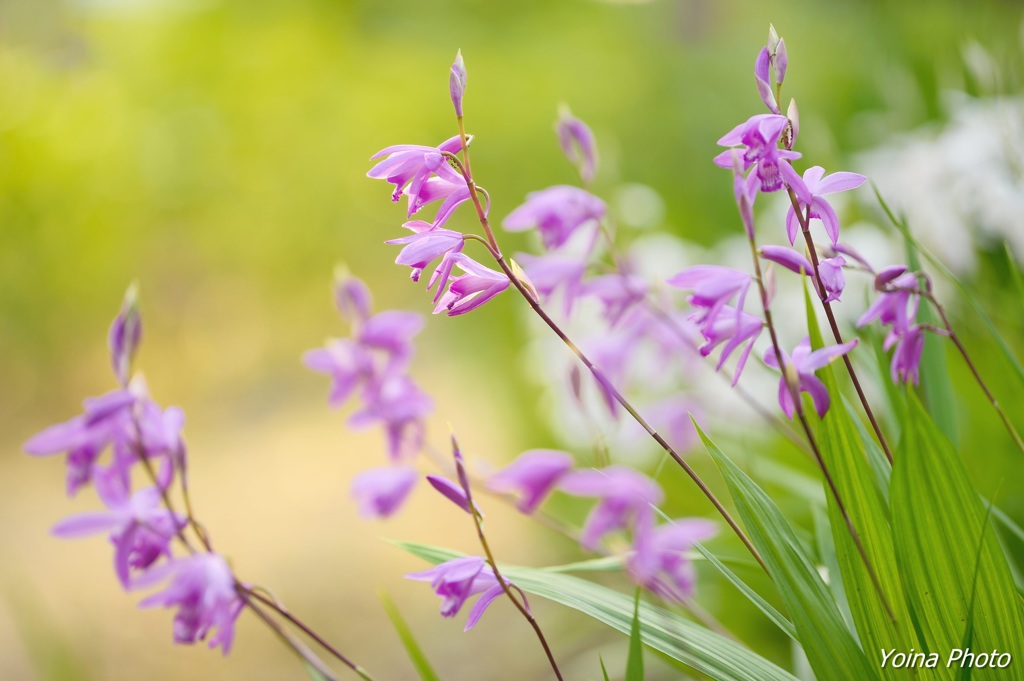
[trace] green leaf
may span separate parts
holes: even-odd
[[[891,503],[896,552],[904,577],[907,595],[921,632],[921,650],[945,655],[963,642],[966,622],[971,622],[971,640],[975,649],[1011,651],[1024,649],[1024,613],[1007,563],[979,496],[970,483],[963,462],[948,440],[937,429],[914,393],[908,390],[908,417],[903,445],[897,455],[891,484]],[[986,679],[986,672],[976,669],[973,676]],[[938,673],[952,679],[953,669]]]
[[[603,676],[604,681],[610,681],[607,671],[602,658],[599,655],[599,660]]]
[[[778,588],[812,668],[820,681],[857,679],[866,681],[879,678],[877,666],[870,664],[844,623],[835,602],[790,525],[773,501],[720,451],[694,421],[697,432],[725,478],[751,540],[762,555],[770,575]]]
[[[818,430],[818,443],[824,465],[829,472],[842,503],[842,508],[830,492],[827,497],[828,524],[831,528],[835,556],[842,579],[841,591],[845,596],[861,645],[868,651],[895,648],[908,651],[918,643],[911,628],[893,543],[885,491],[879,485],[887,480],[883,469],[889,466],[884,457],[873,466],[867,457],[867,448],[840,394],[839,384],[832,366],[826,366],[817,373],[833,397],[832,406],[821,421]],[[809,290],[805,284],[805,302],[812,347],[817,348],[823,344]],[[844,510],[859,538],[863,552],[870,564],[870,572],[843,514]],[[901,671],[886,666],[880,671],[886,679],[902,675]]]
[[[614,572],[623,570],[624,561],[622,557],[618,556],[607,556],[590,560],[576,562],[562,565],[547,567],[543,569],[553,572]]]
[[[792,675],[736,642],[662,608],[641,602],[639,606],[641,639],[644,644],[717,681],[798,681]],[[500,566],[501,572],[520,588],[527,592],[561,604],[587,615],[627,635],[631,632],[635,605],[633,598],[603,586],[572,576],[526,567]],[[411,543],[395,542],[398,546],[415,555],[436,564],[463,555],[446,549]]]
[[[421,681],[440,681],[433,669],[400,612],[386,592],[381,591],[379,595],[381,602],[409,657]]]
[[[704,557],[715,568],[774,623],[791,638],[797,640],[796,632],[793,624],[751,587],[742,580],[731,570],[709,551],[696,542],[694,546]]]
[[[631,626],[629,650],[625,674],[625,681],[644,681],[643,644],[641,639],[640,618],[640,589],[637,588],[634,599],[634,613]]]

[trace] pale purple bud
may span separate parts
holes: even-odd
[[[773,24],[770,23],[769,28],[769,33],[766,48],[770,54],[775,54],[778,45],[780,41],[778,34]]]
[[[585,184],[592,182],[596,171],[598,159],[595,138],[590,128],[582,121],[572,115],[568,107],[562,106],[560,110],[559,119],[556,124],[556,131],[563,151],[570,162],[576,165]]]
[[[433,475],[428,475],[426,478],[433,488],[454,504],[467,513],[471,513],[469,500],[463,488],[459,485],[441,476]],[[482,516],[482,513],[474,502],[477,513]]]
[[[118,381],[122,387],[127,386],[131,370],[132,361],[141,339],[142,329],[141,320],[137,303],[137,283],[133,282],[126,291],[121,310],[112,324],[109,334],[109,342],[112,365]]]
[[[450,75],[449,84],[451,97],[457,117],[463,117],[463,99],[467,82],[467,74],[463,58],[460,49],[450,70]]]
[[[783,83],[788,65],[788,56],[785,44],[784,39],[780,39],[774,54],[775,78],[777,86]]]
[[[831,257],[820,261],[818,271],[820,282],[827,295],[825,302],[839,301],[845,285],[845,275],[842,267],[847,263],[842,256]]]
[[[351,275],[346,266],[340,265],[335,269],[334,278],[334,298],[336,306],[345,321],[351,323],[360,323],[364,321],[370,316],[372,309],[372,296],[367,286],[359,279]]]
[[[787,111],[787,117],[790,121],[789,132],[786,136],[785,141],[786,148],[791,150],[795,144],[799,130],[799,114],[795,99],[791,99]]]
[[[907,266],[903,265],[894,265],[883,268],[875,277],[875,286],[876,290],[884,290],[887,285],[900,276],[907,272]]]

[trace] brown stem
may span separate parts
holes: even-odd
[[[987,386],[970,357],[965,347],[953,328],[943,307],[929,290],[924,290],[920,293],[934,306],[940,317],[950,338],[959,351],[972,374],[988,400],[999,416],[1018,448],[1024,453],[1024,442],[1009,418]]]
[[[251,593],[241,588],[238,591],[239,595],[250,609],[271,629],[286,646],[293,650],[302,661],[309,665],[328,681],[338,681],[337,675],[305,645],[287,632],[253,601]]]
[[[290,623],[299,629],[341,662],[365,679],[371,678],[365,670],[335,648],[301,620],[293,615],[274,599],[267,596],[255,589],[237,583],[236,588],[247,600],[254,599],[271,608]]]
[[[501,253],[490,228],[488,219],[481,206],[475,185],[470,175],[467,164],[465,177],[480,221],[491,242],[487,246],[489,253],[534,312],[581,361],[604,388],[608,390],[617,403],[659,444],[688,475],[730,527],[761,566],[767,571],[764,561],[750,539],[716,496],[700,477],[675,450],[637,411],[544,310],[539,303],[511,269]]]
[[[842,359],[878,441],[890,465],[893,463],[893,456],[876,418],[864,392],[849,355],[845,354]],[[815,282],[820,282],[818,256],[809,229],[809,207],[806,213],[800,210],[799,201],[794,191],[790,188],[787,189],[794,210],[799,221],[814,271]],[[823,288],[816,285],[820,301],[824,310],[836,343],[840,344],[844,342],[830,303],[826,300],[826,296]]]
[[[804,412],[798,385],[790,377],[775,330],[760,265],[760,259],[752,236],[749,242],[766,325],[768,329],[777,364],[790,393],[796,413],[818,466],[844,520],[849,533],[858,551],[880,600],[891,622],[896,626],[896,617],[886,597],[876,573],[853,523],[841,498],[834,480],[821,454],[812,430]]]

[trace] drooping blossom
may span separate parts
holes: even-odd
[[[589,184],[593,181],[598,162],[595,138],[590,128],[581,120],[572,115],[568,107],[564,106],[560,109],[558,121],[555,126],[561,148],[570,162],[577,167],[584,183]]]
[[[589,225],[596,229],[599,222],[605,216],[606,208],[605,202],[583,189],[565,185],[559,185],[528,194],[526,202],[512,211],[502,223],[505,229],[511,231],[523,231],[536,228],[540,234],[546,248],[551,249],[561,246],[578,230]]]
[[[370,317],[359,327],[356,340],[363,349],[380,351],[385,359],[386,365],[384,371],[392,373],[405,369],[414,352],[413,339],[422,329],[425,323],[422,315],[413,312],[398,310],[384,310]]]
[[[467,75],[464,61],[460,50],[458,50],[455,60],[451,67],[450,71],[449,86],[451,99],[453,103],[457,117],[461,118],[463,115],[463,100],[467,82]]]
[[[687,299],[697,310],[687,319],[695,325],[705,341],[699,348],[700,354],[706,357],[719,345],[725,344],[715,370],[720,369],[736,349],[745,346],[737,362],[732,383],[737,383],[753,345],[763,326],[761,319],[743,311],[742,307],[752,278],[746,273],[732,268],[710,265],[701,265],[689,268],[668,279],[667,284],[693,292]],[[736,307],[730,304],[735,299]]]
[[[634,582],[665,599],[680,602],[693,595],[695,583],[695,571],[686,553],[692,549],[694,544],[715,536],[718,530],[712,521],[694,518],[673,521],[655,528],[653,522],[638,525],[634,533],[633,548],[626,561],[627,573]]]
[[[478,594],[482,595],[472,607],[467,619],[465,631],[472,629],[480,619],[488,606],[503,593],[503,588],[495,576],[493,570],[482,557],[466,556],[442,563],[429,570],[405,575],[409,580],[430,582],[432,589],[442,600],[440,614],[447,618],[454,617],[461,609],[468,599]],[[529,611],[529,606],[524,597],[525,606]],[[505,585],[512,584],[506,579]]]
[[[876,275],[875,286],[880,292],[879,296],[858,320],[857,326],[862,327],[876,320],[890,327],[882,346],[886,351],[894,349],[891,365],[891,377],[894,382],[912,382],[916,385],[919,380],[919,368],[924,342],[924,328],[915,322],[920,300],[917,276],[901,265],[884,268]]]
[[[425,434],[424,420],[434,408],[430,397],[418,387],[411,378],[403,374],[389,374],[368,383],[362,392],[363,406],[349,417],[348,426],[357,429],[379,424],[384,428],[389,456],[392,462],[400,462],[414,457],[422,447]]]
[[[630,527],[647,521],[653,514],[652,505],[660,504],[664,497],[661,487],[651,479],[635,470],[624,466],[611,466],[603,469],[577,470],[566,474],[558,484],[559,489],[574,496],[597,497],[598,501],[585,522],[581,536],[581,545],[588,550],[595,550],[603,537],[613,531]]]
[[[148,487],[130,495],[123,478],[114,471],[105,471],[94,475],[93,483],[107,510],[81,513],[63,520],[52,528],[52,535],[63,538],[77,538],[99,533],[108,533],[115,548],[114,564],[117,577],[125,589],[129,588],[133,570],[144,571],[161,557],[171,558],[170,542],[185,522],[185,516],[173,514],[162,506],[162,497],[157,487]]]
[[[409,216],[416,212],[426,200],[417,204],[416,200],[424,191],[425,185],[433,175],[444,184],[455,185],[450,188],[441,188],[437,182],[427,193],[427,197],[440,198],[440,194],[448,190],[449,194],[457,189],[460,182],[464,186],[464,178],[449,166],[442,152],[456,154],[462,149],[461,137],[457,135],[443,142],[437,147],[405,144],[386,147],[372,156],[371,160],[385,157],[366,173],[368,177],[375,179],[383,179],[395,186],[391,201],[398,202],[404,193],[410,197]]]
[[[332,378],[332,385],[328,401],[332,407],[340,407],[352,395],[356,388],[374,375],[372,359],[361,345],[349,339],[336,339],[329,342],[326,347],[309,350],[303,354],[302,360],[306,367],[318,373],[326,374]]]
[[[537,449],[524,452],[515,460],[503,469],[489,478],[487,484],[494,491],[506,493],[514,492],[520,495],[517,507],[520,512],[530,514],[544,501],[559,481],[573,468],[573,457],[567,453],[559,450]]]
[[[818,272],[820,279],[818,286],[819,291],[824,290],[825,302],[838,301],[845,287],[845,275],[842,269],[846,263],[844,256],[836,255],[832,257],[821,259],[818,264]],[[806,274],[815,281],[813,265],[804,254],[788,247],[771,245],[765,245],[760,248],[760,253],[765,259],[778,264],[798,274]]]
[[[484,266],[462,253],[456,253],[444,256],[451,259],[465,274],[449,278],[449,289],[441,296],[434,309],[434,315],[444,311],[449,316],[461,315],[476,309],[509,287],[511,281],[504,273],[490,269]]]
[[[564,303],[565,314],[570,315],[577,298],[583,293],[583,277],[586,270],[586,262],[580,258],[552,253],[537,256],[519,252],[516,256],[539,295],[544,299],[553,295],[555,291],[561,289]]]
[[[837,214],[829,202],[821,197],[825,195],[857,188],[866,180],[865,176],[849,172],[836,172],[824,177],[824,169],[820,166],[813,166],[805,171],[802,178],[797,182],[787,182],[796,193],[802,216],[810,206],[810,219],[818,219],[822,222],[826,232],[833,244],[838,243],[840,226]],[[787,235],[792,246],[801,228],[799,219],[793,206],[789,206],[786,218]]]
[[[360,515],[365,518],[386,518],[392,515],[401,507],[418,480],[417,470],[408,466],[388,466],[364,471],[353,478],[350,488],[352,497],[357,501]]]
[[[135,582],[135,587],[144,588],[169,578],[169,584],[161,591],[147,597],[138,604],[140,608],[165,607],[178,609],[174,619],[173,635],[176,643],[191,644],[207,638],[213,628],[218,631],[208,640],[211,648],[220,646],[226,656],[233,642],[235,622],[244,605],[236,590],[236,583],[227,562],[219,555],[212,553],[198,553],[187,557],[179,558],[151,569]]]
[[[427,290],[437,285],[436,301],[447,284],[454,263],[452,259],[443,256],[461,252],[465,241],[465,236],[461,233],[434,226],[425,222],[416,220],[408,222],[403,225],[415,233],[409,236],[386,241],[385,243],[404,246],[395,260],[396,264],[412,267],[411,277],[414,282],[418,282],[423,270],[438,258],[442,259],[440,265],[435,269],[428,282]]]
[[[778,145],[783,133],[789,124],[788,117],[774,114],[758,114],[737,126],[718,141],[718,145],[730,147],[741,147],[744,173],[756,164],[756,175],[760,183],[760,190],[766,194],[782,189],[784,185],[792,186],[803,181],[788,162],[800,158],[800,153],[785,149],[780,149]],[[714,161],[718,166],[729,169],[733,168],[735,163],[733,150],[729,149],[716,156]]]
[[[585,281],[582,286],[582,294],[596,298],[602,305],[604,318],[611,327],[617,325],[628,312],[645,299],[649,288],[648,283],[640,276],[628,273],[617,272],[594,277]]]
[[[793,392],[807,392],[811,397],[818,416],[823,418],[830,405],[830,397],[824,383],[816,377],[815,372],[853,349],[859,343],[856,339],[840,345],[835,345],[812,351],[809,337],[805,337],[794,349],[791,357],[780,349],[785,367],[782,371],[778,394],[779,403],[787,417],[792,418],[795,409]],[[774,348],[768,347],[764,355],[764,363],[770,367],[779,370],[779,365]]]

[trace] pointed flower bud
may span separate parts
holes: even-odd
[[[449,83],[451,97],[457,117],[463,117],[463,99],[467,81],[467,74],[463,58],[460,49],[451,67]]]
[[[345,321],[351,323],[360,323],[365,321],[370,315],[372,311],[372,296],[366,284],[359,279],[353,276],[345,265],[339,265],[335,268],[334,277],[334,298],[336,306]]]
[[[582,179],[585,184],[592,182],[597,169],[597,151],[594,136],[590,128],[581,120],[573,116],[567,106],[563,105],[560,109],[559,116],[556,126],[559,142],[568,160],[578,167]]]
[[[767,44],[767,49],[771,55],[775,53],[780,40],[779,36],[773,24],[770,23],[769,28],[769,34]]]
[[[116,376],[122,387],[127,386],[132,362],[135,353],[140,342],[142,330],[140,317],[137,304],[137,283],[133,282],[126,291],[121,310],[111,326],[109,334],[109,342],[112,365]]]
[[[788,56],[784,39],[778,41],[777,47],[774,53],[774,63],[776,75],[775,78],[777,86],[783,83],[788,65]]]

